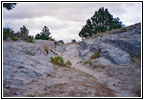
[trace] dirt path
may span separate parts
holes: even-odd
[[[38,97],[111,97],[115,96],[114,93],[115,91],[111,89],[110,90],[106,84],[103,84],[96,81],[94,77],[86,73],[80,71],[73,68],[68,67],[64,66],[59,66],[55,65],[55,72],[52,74],[48,76],[39,77],[34,79],[30,82],[26,84],[25,83],[25,88],[22,89],[18,91],[15,91],[14,95],[12,96],[21,96],[28,97],[26,96],[33,97],[31,96]]]
[[[71,44],[73,45],[68,45],[66,48],[66,52],[62,53],[59,53],[60,57],[61,56],[66,60],[68,60],[72,62],[72,67],[76,69],[77,70],[84,72],[94,77],[99,82],[103,82],[104,84],[107,80],[106,81],[107,76],[105,75],[103,74],[105,73],[100,72],[96,72],[88,68],[83,64],[82,63],[81,64],[82,60],[79,56],[79,49],[78,51],[79,48],[77,44]]]
[[[72,67],[75,68],[75,69],[88,74],[95,78],[96,81],[107,85],[108,87],[109,88],[115,90],[115,96],[122,97],[126,96],[127,97],[132,97],[137,95],[138,94],[133,92],[137,91],[138,90],[134,87],[141,86],[139,85],[140,77],[140,72],[135,71],[137,70],[137,69],[131,66],[119,66],[117,65],[107,66],[107,68],[103,69],[104,68],[100,68],[100,71],[98,70],[99,68],[93,69],[89,67],[88,67],[82,63],[79,63],[83,60],[79,57],[79,45],[77,44],[69,44],[68,46],[67,44],[66,51],[63,53],[58,53],[66,60],[68,60],[72,62]],[[124,74],[127,70],[128,71],[127,74],[128,75]],[[135,79],[133,78],[138,77]],[[95,66],[98,67],[100,66]],[[109,76],[112,75],[114,76]],[[91,66],[90,64],[89,66]],[[131,70],[133,71],[130,71]]]
[[[70,44],[66,46],[66,51],[64,52],[59,52],[57,51],[58,54],[63,57],[65,61],[68,60],[72,62],[72,67],[62,66],[58,65],[54,65],[54,71],[52,74],[45,76],[35,78],[26,84],[24,84],[24,88],[12,88],[11,91],[13,92],[9,93],[5,92],[6,94],[3,95],[8,96],[13,96],[32,97],[81,97],[122,97],[126,96],[128,97],[135,96],[132,91],[131,86],[132,88],[134,87],[137,80],[133,80],[133,78],[137,79],[133,73],[135,73],[135,69],[132,69],[130,74],[133,74],[131,75],[123,75],[121,76],[117,74],[123,72],[123,70],[129,71],[129,67],[121,66],[123,67],[115,67],[117,66],[112,67],[108,67],[104,69],[99,68],[93,69],[82,63],[81,64],[82,60],[79,56],[79,45],[75,44]],[[98,67],[100,66],[95,66]]]

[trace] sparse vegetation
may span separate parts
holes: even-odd
[[[63,57],[59,56],[55,57],[51,57],[50,60],[52,63],[60,65],[58,64],[61,64],[63,65],[64,64],[64,60]]]
[[[91,59],[95,59],[100,57],[100,52],[97,52],[93,54],[90,58]]]
[[[88,64],[92,65],[92,61],[90,60],[88,60]]]
[[[33,36],[29,36],[28,38],[28,42],[33,43],[34,43],[34,37]]]
[[[15,37],[11,37],[12,40],[15,41],[19,40],[19,38],[14,36]]]
[[[67,60],[66,65],[70,65],[71,67],[72,64],[69,60],[68,62]]]
[[[132,25],[128,27],[128,30],[131,31],[133,30],[133,26]]]
[[[127,28],[121,28],[120,31],[123,32],[127,32]]]
[[[28,94],[28,97],[35,97],[35,95],[33,94]]]
[[[3,28],[3,40],[7,40],[8,38],[13,36],[14,32],[12,29],[13,28]]]
[[[7,34],[3,34],[3,40],[8,40],[6,39],[10,36]]]
[[[72,65],[71,61],[68,60],[65,64],[64,62],[64,58],[60,56],[55,56],[57,57],[51,57],[50,60],[51,62],[58,65],[71,66],[72,66]]]
[[[104,34],[105,33],[100,32],[100,33],[95,34],[95,38],[96,37],[100,36],[102,38]]]

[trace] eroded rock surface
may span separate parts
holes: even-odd
[[[5,42],[4,40],[3,49],[3,73],[4,91],[5,91],[9,92],[7,90],[7,88],[17,87],[19,88],[21,87],[25,87],[25,85],[24,84],[28,82],[32,79],[37,77],[41,77],[42,76],[51,74],[54,71],[52,63],[51,63],[49,58],[47,54],[44,50],[42,46],[37,44],[29,43],[21,41],[17,42]]]
[[[97,62],[102,63],[103,59],[105,63],[105,58],[108,62],[108,60],[114,64],[122,65],[125,64],[129,64],[131,63],[131,59],[130,55],[132,55],[139,56],[140,58],[141,52],[141,24],[137,24],[133,26],[131,26],[131,30],[130,31],[128,26],[126,29],[127,31],[122,32],[120,33],[114,32],[116,33],[107,34],[103,34],[103,36],[101,37],[96,37],[92,39],[88,39],[83,41],[80,45],[80,55],[85,61],[89,59],[90,57],[91,56],[100,49],[102,50],[100,54],[100,56],[99,60],[95,60],[95,62]]]

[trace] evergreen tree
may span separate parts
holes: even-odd
[[[3,3],[3,7],[7,9],[7,10],[11,10],[13,7],[14,9],[17,3]]]
[[[20,30],[21,31],[16,34],[20,34],[19,37],[24,40],[27,40],[28,39],[28,35],[29,31],[26,27],[26,26],[23,25],[20,29]]]
[[[85,37],[85,38],[89,36],[93,36],[91,35],[101,32],[105,32],[105,31],[114,29],[121,28],[122,26],[122,22],[118,19],[120,18],[113,18],[113,16],[109,13],[108,9],[104,9],[104,7],[100,8],[97,12],[96,10],[94,14],[91,18],[92,19],[88,19],[86,22],[86,23],[85,27],[84,25],[80,32],[79,35],[79,36],[83,38]]]
[[[35,37],[35,39],[50,40],[55,40],[53,39],[48,35],[52,34],[50,33],[48,27],[44,26],[45,27],[41,30],[43,31],[39,33],[41,34],[37,34]]]
[[[49,31],[48,27],[44,26],[44,29],[43,27],[42,32],[40,32],[42,36],[43,33],[44,34],[48,36],[51,34]]]
[[[20,33],[23,35],[27,35],[28,37],[29,30],[23,25],[24,26],[20,28]]]

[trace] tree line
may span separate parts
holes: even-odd
[[[18,38],[22,40],[28,40],[29,38],[33,38],[34,40],[34,37],[29,35],[29,33],[28,35],[29,31],[24,24],[20,29],[19,31],[15,32],[11,29],[13,28],[3,28],[3,39],[5,40],[10,37],[13,37]],[[54,41],[54,39],[49,35],[51,34],[47,26],[44,26],[42,30],[42,32],[38,33],[35,37],[35,39],[50,40]]]
[[[95,11],[94,15],[89,19],[87,20],[85,25],[82,28],[79,33],[79,36],[83,39],[89,37],[91,37],[96,34],[99,33],[112,30],[112,29],[116,29],[120,28],[124,26],[118,17],[116,18],[114,18],[112,14],[109,12],[107,8],[102,7],[97,10],[99,11]],[[48,27],[44,26],[44,29],[43,27],[42,32],[38,33],[35,37],[35,39],[50,40],[55,40],[51,37],[50,36],[51,32],[50,34]],[[16,5],[18,3],[3,3],[3,7],[4,7],[9,10],[13,9]],[[28,30],[24,25],[23,28],[20,29],[22,34],[25,33],[25,36],[27,36]],[[72,42],[75,42],[75,40],[72,40]],[[21,35],[20,33],[19,35]]]
[[[113,17],[113,14],[112,16],[106,7],[106,10],[103,6],[101,9],[100,7],[98,11],[95,11],[94,15],[89,19],[86,21],[86,23],[82,28],[79,33],[79,36],[82,38],[91,37],[96,34],[102,32],[109,31],[113,29],[121,28],[123,25],[119,18],[118,17],[116,18]]]

